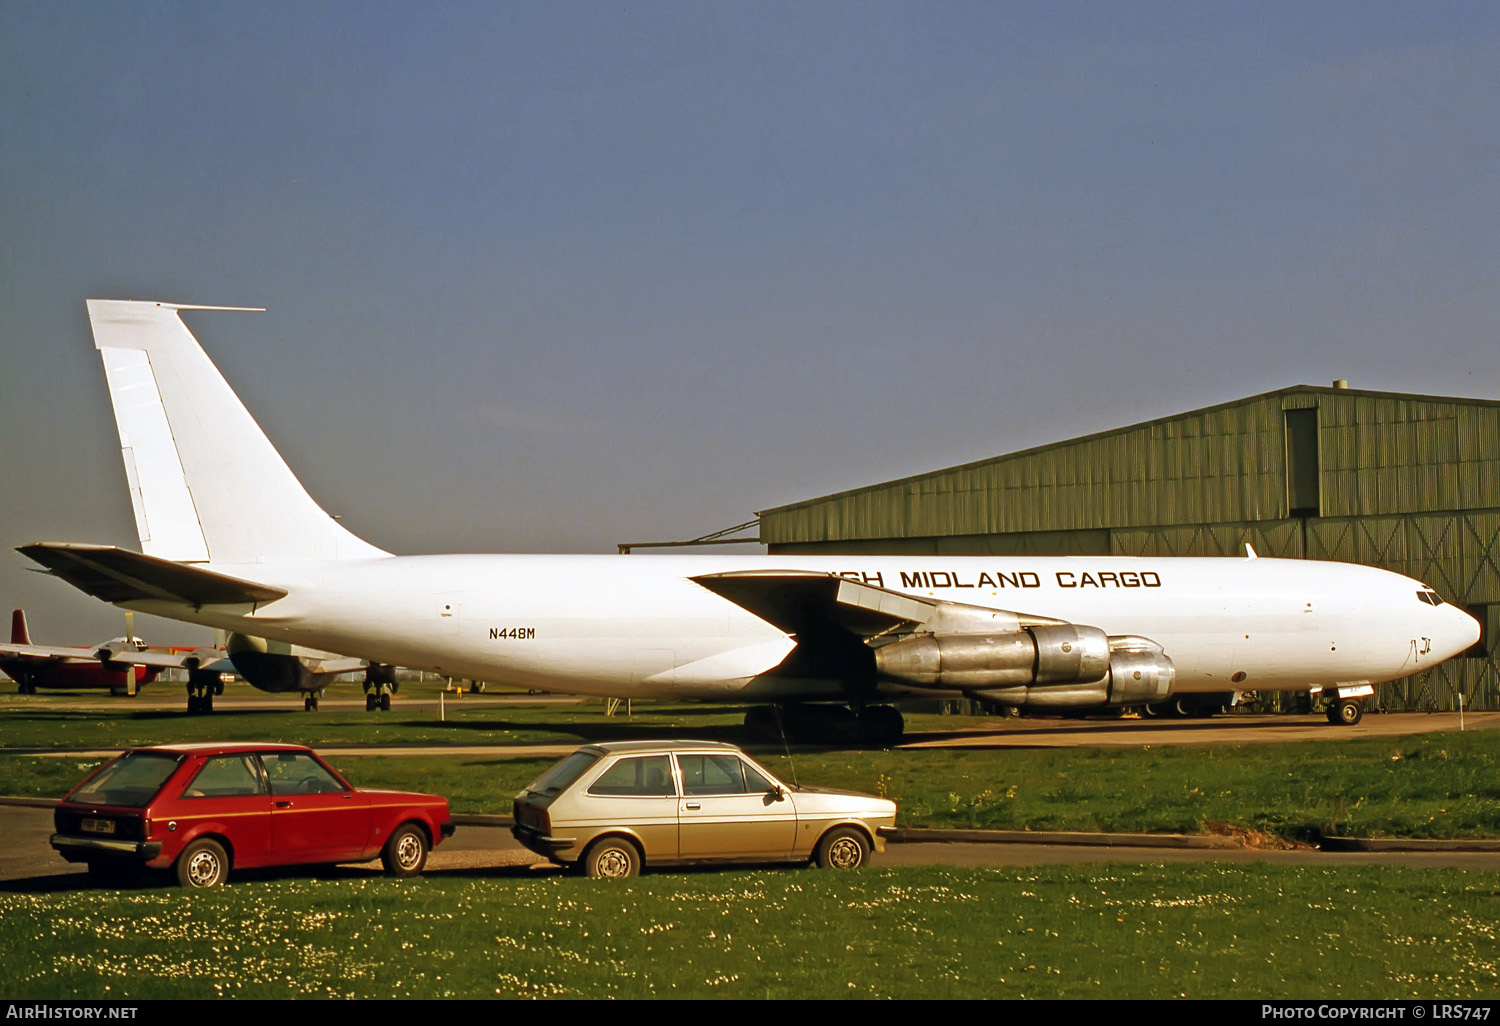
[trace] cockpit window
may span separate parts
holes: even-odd
[[[1417,597],[1422,601],[1430,605],[1437,606],[1444,604],[1444,600],[1435,592],[1429,589],[1425,589],[1417,592]]]

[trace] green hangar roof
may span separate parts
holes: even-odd
[[[773,551],[812,550],[831,545],[846,551],[862,541],[974,539],[978,536],[1028,535],[1027,551],[1120,551],[1120,542],[1090,535],[1194,525],[1244,525],[1309,517],[1346,518],[1500,508],[1500,402],[1299,385],[1161,419],[762,511],[760,537]],[[963,546],[949,544],[927,551],[958,551]],[[1002,551],[991,545],[978,545],[974,551]]]

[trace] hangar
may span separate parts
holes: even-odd
[[[1478,618],[1484,633],[1474,649],[1432,671],[1380,686],[1375,703],[1389,710],[1444,710],[1500,707],[1500,679],[1493,650],[1500,633],[1500,401],[1355,390],[1338,380],[1329,387],[1299,385],[1096,434],[761,511],[760,539],[772,554],[1241,555],[1247,542],[1262,556],[1337,560],[1377,565],[1421,580]]]

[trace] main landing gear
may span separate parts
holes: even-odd
[[[1229,706],[1233,704],[1234,695],[1205,694],[1201,695],[1177,697],[1161,703],[1155,703],[1142,707],[1144,713],[1147,717],[1158,718],[1209,718],[1221,713]]]
[[[214,710],[213,700],[216,695],[222,695],[224,686],[221,674],[215,671],[201,670],[189,670],[186,687],[187,695],[187,713],[192,714],[211,714]]]
[[[899,740],[904,731],[904,718],[893,705],[861,705],[856,706],[795,704],[758,706],[748,709],[744,721],[746,732],[756,741],[778,741],[784,739],[813,743],[854,743],[887,744]]]
[[[371,663],[366,668],[363,686],[366,702],[366,711],[388,711],[391,707],[392,697],[398,689],[398,683],[395,676],[395,667],[383,664]]]

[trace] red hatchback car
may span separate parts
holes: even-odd
[[[70,862],[85,862],[96,876],[106,877],[133,868],[174,869],[179,882],[186,887],[210,887],[223,883],[231,868],[362,862],[380,857],[391,876],[412,876],[423,870],[429,849],[454,832],[446,798],[409,792],[357,790],[305,746],[263,743],[198,743],[139,748],[127,752],[92,773],[57,805],[52,846]]]

